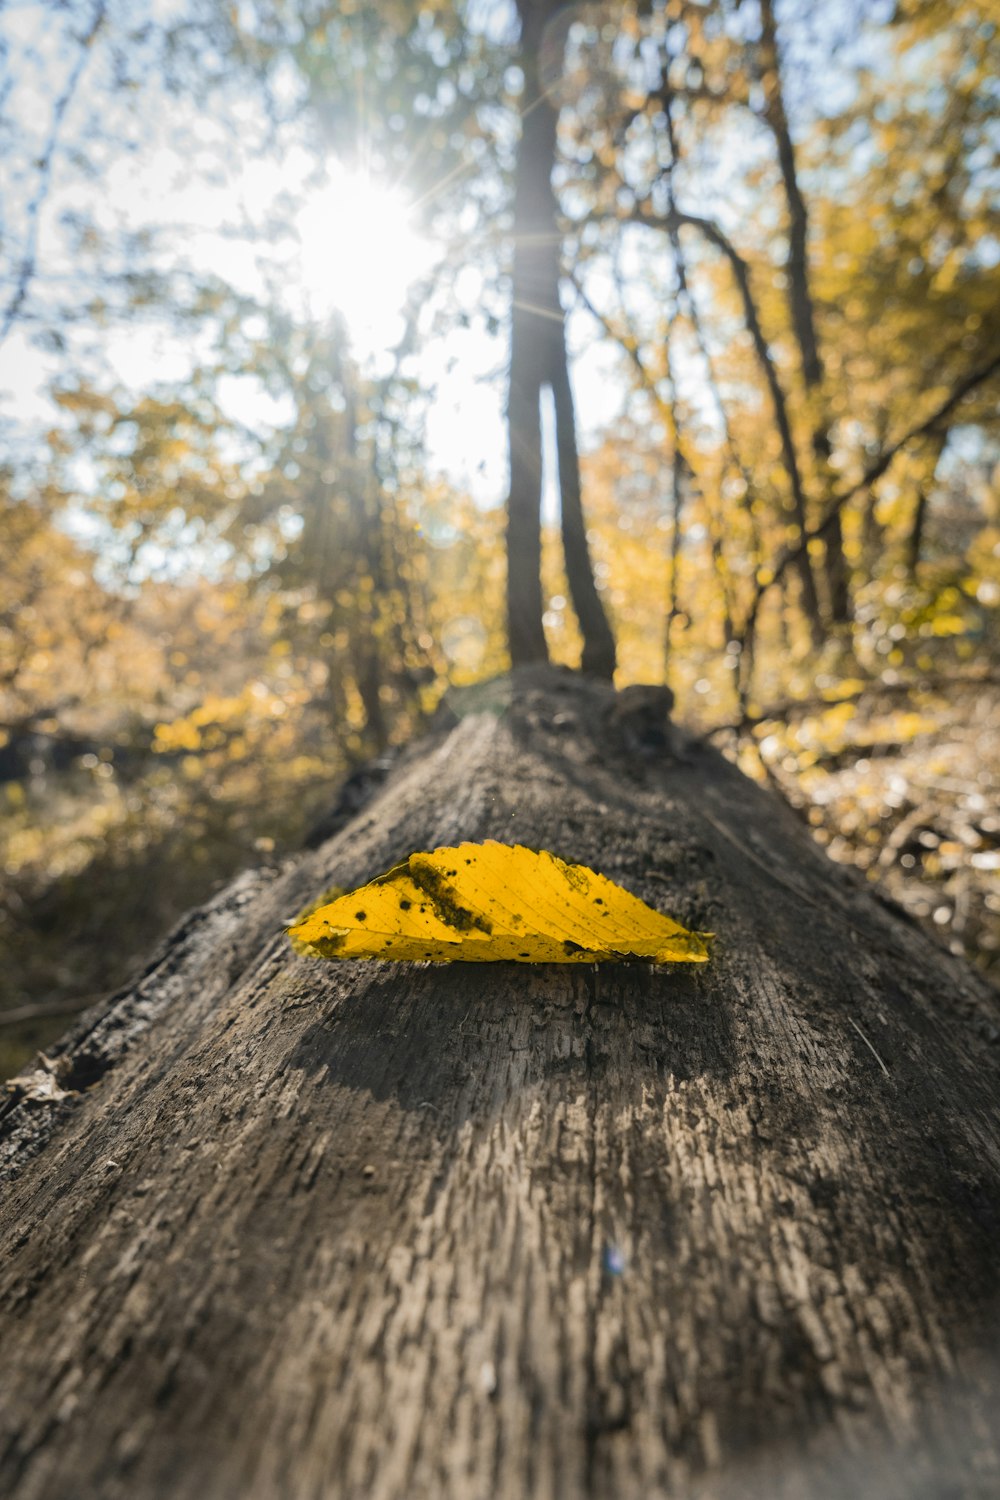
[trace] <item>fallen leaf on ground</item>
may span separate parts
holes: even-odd
[[[5,1085],[6,1092],[15,1096],[15,1098],[30,1103],[56,1103],[73,1096],[76,1091],[62,1088],[55,1074],[43,1068],[39,1068],[23,1073],[7,1081]]]
[[[374,881],[308,913],[290,928],[290,937],[300,950],[323,958],[444,961],[595,962],[640,958],[658,962],[703,962],[709,957],[704,934],[692,933],[594,870],[566,863],[550,853],[488,841],[416,853]]]

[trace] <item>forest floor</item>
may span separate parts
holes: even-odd
[[[985,679],[912,695],[873,693],[816,714],[791,714],[785,724],[765,723],[755,731],[753,752],[749,753],[745,737],[736,743],[736,757],[745,770],[765,776],[806,821],[833,859],[862,869],[878,893],[896,902],[952,952],[977,965],[995,985],[1000,981],[1000,686]]]

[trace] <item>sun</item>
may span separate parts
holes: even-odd
[[[307,202],[296,218],[299,270],[303,290],[314,313],[325,314],[337,309],[343,316],[358,356],[371,356],[394,346],[403,332],[402,312],[410,286],[432,266],[434,246],[414,227],[412,210],[403,192],[368,175],[335,164],[327,169],[327,181]]]

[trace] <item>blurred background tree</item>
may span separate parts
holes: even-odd
[[[0,381],[5,448],[0,478],[0,795],[4,801],[0,1061],[10,1070],[127,970],[179,913],[248,861],[281,859],[330,807],[338,783],[408,740],[443,698],[516,662],[547,656],[630,682],[670,680],[684,718],[798,805],[821,841],[995,974],[1000,957],[998,365],[1000,345],[996,20],[988,0],[943,4],[840,0],[656,0],[615,6],[503,0],[368,6],[342,0],[178,0],[165,7],[104,0],[25,3],[1,7]]]

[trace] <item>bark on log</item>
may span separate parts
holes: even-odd
[[[1000,1180],[995,994],[820,852],[791,813],[704,746],[678,759],[637,754],[607,689],[556,674],[519,679],[513,703],[470,716],[405,758],[368,806],[336,838],[278,871],[249,873],[182,925],[134,985],[77,1029],[53,1064],[70,1099],[13,1103],[0,1126],[6,1171],[1,1264],[0,1492],[17,1499],[414,1500],[793,1497],[995,1496],[1000,1483],[996,1414]],[[687,923],[719,934],[706,968],[326,964],[291,954],[280,925],[325,886],[358,884],[414,849],[488,836],[540,846],[596,867]]]

